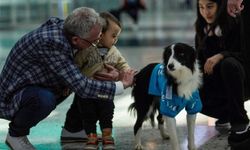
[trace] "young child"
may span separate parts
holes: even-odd
[[[119,72],[128,70],[130,68],[128,64],[114,45],[116,44],[119,35],[121,31],[121,25],[117,19],[111,14],[107,12],[104,12],[99,14],[105,21],[102,32],[99,42],[96,48],[94,44],[87,50],[83,51],[79,51],[75,56],[75,61],[78,66],[83,74],[91,78],[98,79],[96,80],[102,79],[98,74],[107,72],[111,69],[115,68],[117,71],[114,76],[113,80],[118,80]],[[112,122],[114,110],[114,103],[110,101],[100,100],[95,99],[89,100],[83,99],[76,95],[75,94],[74,100],[77,104],[82,118],[84,123],[84,128],[88,137],[85,149],[98,149],[98,140],[96,132],[96,124],[99,119],[100,126],[102,133],[102,140],[103,150],[110,149],[108,150],[115,149],[114,140],[112,136]]]

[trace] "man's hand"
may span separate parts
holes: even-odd
[[[244,5],[242,4],[243,0],[228,0],[227,5],[227,10],[229,15],[233,17],[237,17],[235,16],[240,13],[244,8]]]
[[[124,71],[120,73],[119,80],[119,82],[120,80],[123,84],[125,90],[126,88],[132,86],[134,83],[134,76],[137,72],[137,71],[133,69],[129,69],[129,70]]]
[[[98,80],[107,81],[117,81],[119,78],[119,71],[117,69],[110,65],[105,64],[104,68],[105,66],[104,70],[101,71],[94,74],[94,78]]]

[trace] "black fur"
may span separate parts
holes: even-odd
[[[135,82],[135,86],[133,87],[132,94],[135,100],[136,101],[129,106],[129,111],[136,110],[137,115],[137,119],[135,124],[134,127],[134,134],[136,134],[138,130],[142,125],[143,122],[147,119],[146,116],[148,112],[149,108],[153,103],[154,107],[153,112],[154,113],[150,114],[151,123],[154,127],[154,117],[155,113],[159,108],[159,101],[153,101],[155,96],[153,95],[149,95],[148,92],[149,82],[151,74],[154,68],[157,64],[158,63],[154,63],[148,65],[139,72],[135,77],[136,81]],[[161,113],[157,118],[159,124],[163,124],[162,117]]]

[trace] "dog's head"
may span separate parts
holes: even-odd
[[[182,43],[178,43],[170,45],[164,49],[163,57],[163,61],[165,66],[165,71],[166,75],[170,75],[172,77],[177,80],[181,80],[178,78],[182,78],[183,75],[188,76],[192,75],[196,68],[195,69],[196,61],[196,53],[194,48],[186,44]]]

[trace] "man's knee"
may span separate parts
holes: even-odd
[[[51,110],[55,109],[56,105],[56,101],[55,96],[51,91],[44,89],[46,90],[42,89],[44,90],[41,89],[38,94],[38,97],[39,105],[41,108],[41,109],[49,111],[53,111]]]
[[[56,101],[54,93],[53,93],[49,90],[45,88],[37,87],[29,87],[24,91],[23,95],[22,100],[23,98],[24,103],[29,104],[32,108],[37,110],[41,110],[45,112],[51,112],[54,108],[55,110],[56,105]]]

